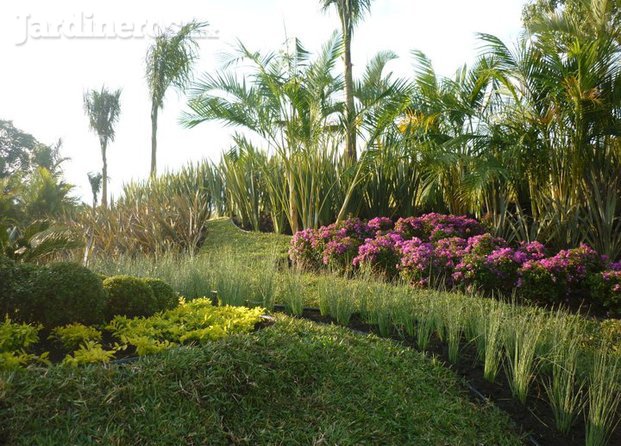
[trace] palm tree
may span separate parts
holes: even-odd
[[[341,25],[343,44],[344,49],[343,54],[345,68],[344,73],[344,82],[346,103],[345,108],[346,140],[346,152],[350,160],[355,160],[357,156],[356,145],[356,114],[354,102],[354,86],[352,70],[351,53],[351,41],[354,28],[359,21],[363,18],[364,14],[370,10],[371,0],[321,0],[323,10],[326,10],[333,6],[337,9]]]
[[[193,64],[197,57],[197,51],[198,45],[194,38],[194,34],[208,24],[194,21],[183,26],[176,32],[171,28],[161,31],[156,37],[154,42],[148,49],[146,59],[146,76],[151,97],[151,168],[150,172],[151,176],[156,176],[157,127],[158,113],[164,104],[164,98],[168,87],[172,85],[183,91],[190,80]]]
[[[102,86],[101,91],[91,90],[84,94],[84,105],[85,111],[89,119],[90,128],[98,135],[100,141],[102,160],[103,164],[102,171],[102,206],[107,207],[107,161],[106,154],[108,143],[114,141],[115,133],[114,125],[118,122],[120,111],[120,99],[121,89],[111,92]]]
[[[102,178],[102,174],[98,173],[88,172],[88,177],[93,197],[93,209],[95,209],[97,204],[97,197],[101,188]]]

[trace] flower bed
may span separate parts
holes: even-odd
[[[289,252],[292,262],[300,267],[314,270],[325,268],[347,273],[363,268],[390,280],[402,279],[419,288],[433,285],[487,293],[515,293],[525,299],[545,304],[589,302],[616,315],[621,314],[621,263],[611,263],[588,246],[583,244],[576,248],[552,253],[540,242],[531,242],[512,246],[506,241],[487,232],[481,222],[467,217],[432,213],[417,217],[400,218],[395,222],[385,217],[379,217],[366,222],[356,218],[316,229],[307,229],[294,234]]]

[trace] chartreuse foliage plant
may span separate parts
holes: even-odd
[[[134,347],[139,356],[160,352],[175,346],[193,344],[202,344],[209,341],[220,339],[230,334],[237,333],[246,333],[253,330],[264,311],[260,306],[250,309],[243,307],[226,306],[214,307],[208,298],[200,298],[188,302],[182,301],[177,308],[160,313],[147,318],[135,318],[131,319],[124,316],[117,316],[106,327],[121,344]]]
[[[79,323],[74,323],[64,326],[54,328],[51,333],[50,339],[59,343],[68,351],[72,351],[89,342],[99,342],[102,338],[102,333],[97,328],[90,326],[86,326]]]
[[[38,342],[39,338],[38,334],[42,327],[41,325],[32,325],[25,323],[20,323],[12,321],[7,315],[4,320],[0,325],[0,369],[13,369],[24,366],[34,362],[46,363],[47,357],[46,352],[38,356],[30,352],[31,348]]]
[[[100,343],[90,340],[83,343],[74,351],[72,355],[67,355],[63,361],[63,364],[75,367],[82,365],[88,364],[107,363],[115,357],[116,349],[105,349]]]

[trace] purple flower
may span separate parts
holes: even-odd
[[[377,217],[368,221],[367,225],[368,229],[376,234],[379,232],[384,233],[393,229],[394,225],[393,221],[387,217]]]

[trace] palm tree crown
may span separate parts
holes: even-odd
[[[118,121],[120,113],[120,98],[121,90],[109,91],[103,86],[100,91],[94,90],[90,90],[84,94],[84,107],[89,120],[90,127],[99,137],[103,165],[102,172],[102,205],[107,207],[107,165],[106,152],[108,143],[115,140],[115,125]]]
[[[193,65],[198,56],[197,51],[198,45],[194,37],[195,33],[207,24],[193,21],[183,26],[176,32],[172,29],[162,30],[148,50],[146,58],[146,76],[152,103],[151,115],[152,125],[152,140],[151,175],[155,176],[156,172],[157,126],[158,111],[163,107],[166,91],[172,85],[182,91],[191,79]]]

